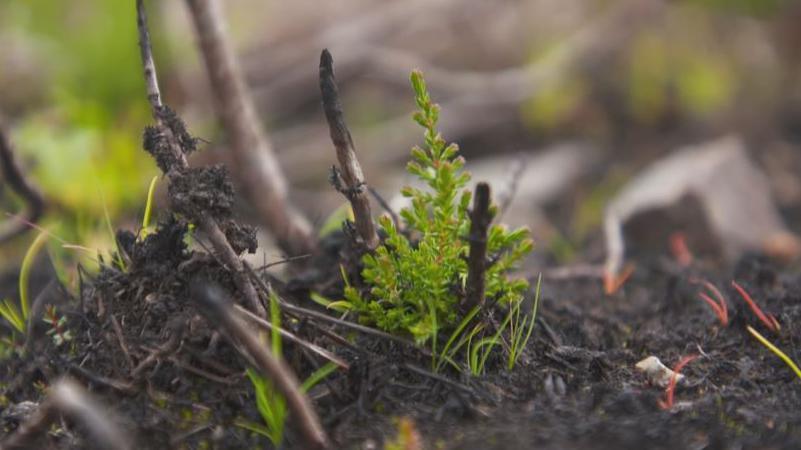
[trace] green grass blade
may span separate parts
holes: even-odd
[[[337,365],[332,362],[328,362],[313,373],[303,382],[300,388],[301,392],[306,393],[312,388],[332,373],[337,369]]]
[[[29,313],[30,302],[29,295],[29,279],[33,264],[36,256],[47,241],[49,235],[42,230],[37,236],[27,251],[23,259],[19,280],[20,303],[21,309],[21,317],[23,322],[27,322]]]
[[[146,229],[149,227],[152,211],[153,200],[156,186],[158,180],[158,176],[154,176],[149,186],[146,203],[143,220],[142,228]]]
[[[3,317],[18,331],[23,334],[25,333],[25,322],[21,319],[20,314],[18,310],[11,300],[7,299],[0,303],[0,315]]]
[[[271,342],[273,354],[278,358],[282,358],[282,340],[280,332],[281,322],[281,312],[278,297],[272,289],[269,293],[271,323],[272,326],[271,331]]]
[[[770,342],[763,336],[753,328],[751,326],[747,326],[747,330],[763,345],[767,348],[782,360],[796,375],[801,380],[801,371],[794,361],[782,351]]]
[[[434,371],[438,372],[445,363],[445,358],[452,358],[453,353],[449,353],[450,348],[456,340],[461,336],[464,329],[480,310],[480,306],[475,306],[462,320],[452,334],[446,343],[441,353],[437,357],[438,359],[435,365]],[[458,350],[457,347],[454,352]]]

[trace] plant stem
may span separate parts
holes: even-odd
[[[336,149],[337,157],[340,166],[341,176],[345,184],[340,190],[350,201],[355,218],[356,228],[366,247],[370,250],[375,249],[380,243],[372,217],[362,169],[356,157],[353,141],[345,121],[334,74],[333,65],[333,59],[329,51],[326,49],[321,53],[319,71],[323,106],[329,127],[331,139]]]
[[[487,245],[487,236],[488,228],[492,220],[492,216],[489,210],[490,200],[490,189],[488,184],[482,182],[476,186],[473,208],[471,212],[471,222],[469,240],[468,272],[466,284],[466,295],[462,305],[463,310],[468,311],[477,306],[482,307],[485,297],[485,280]]]

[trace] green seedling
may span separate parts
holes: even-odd
[[[154,176],[151,181],[149,186],[143,219],[142,226],[143,231],[147,232],[146,231],[149,227],[151,219],[152,212],[152,208],[156,185],[158,180],[158,176]]]
[[[285,425],[288,413],[286,401],[270,380],[262,376],[254,370],[249,368],[246,373],[254,388],[257,407],[263,420],[263,425],[243,420],[236,420],[236,425],[267,437],[277,449],[283,443]],[[276,357],[282,357],[282,344],[280,332],[281,315],[278,297],[271,291],[270,298],[270,318],[273,325],[270,336],[271,340],[272,352]],[[335,363],[329,362],[318,369],[307,378],[300,386],[301,392],[305,393],[337,369]]]
[[[790,367],[799,379],[801,379],[801,371],[794,361],[782,351],[774,345],[758,332],[753,328],[751,326],[747,326],[747,329],[751,335],[755,337],[758,341],[772,352],[777,356]]]
[[[411,206],[400,210],[401,223],[397,226],[388,215],[379,218],[379,228],[385,238],[374,252],[363,257],[364,268],[361,274],[369,290],[363,293],[354,288],[346,288],[344,297],[348,308],[357,314],[359,321],[391,333],[410,336],[420,345],[430,344],[433,356],[432,366],[437,369],[454,360],[455,351],[467,346],[476,356],[467,363],[477,369],[485,362],[490,351],[500,343],[500,338],[483,338],[479,335],[485,331],[469,325],[477,312],[460,312],[468,271],[466,260],[469,249],[468,235],[470,226],[468,210],[472,194],[466,187],[471,176],[463,170],[464,162],[455,144],[447,144],[437,129],[440,108],[431,100],[421,73],[415,70],[410,77],[418,109],[413,119],[424,128],[424,146],[413,148],[407,170],[424,184],[426,188],[406,187],[400,193],[411,200]],[[534,248],[526,228],[510,230],[494,224],[487,233],[487,253],[492,262],[485,271],[485,297],[488,303],[512,309],[521,301],[529,283],[523,279],[510,279],[507,274]],[[442,333],[450,333],[442,352],[437,348]]]
[[[46,243],[49,235],[46,231],[41,231],[34,240],[28,249],[23,259],[20,271],[19,282],[19,293],[20,297],[19,308],[11,299],[4,299],[0,305],[0,315],[15,329],[21,334],[25,335],[30,311],[29,284],[30,273],[36,256]]]
[[[530,316],[524,316],[521,321],[521,302],[515,303],[511,309],[511,319],[509,323],[511,341],[507,361],[507,369],[512,370],[515,366],[522,352],[531,336],[536,319],[536,316],[539,304],[540,291],[542,278],[541,274],[539,275],[535,292],[534,303]]]

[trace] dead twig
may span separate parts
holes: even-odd
[[[300,392],[298,380],[287,365],[281,360],[272,355],[260,341],[234,313],[230,306],[231,302],[219,288],[207,285],[202,286],[198,283],[194,283],[193,297],[201,306],[209,321],[220,325],[230,337],[239,343],[244,349],[247,357],[254,361],[259,372],[273,382],[277,389],[286,400],[288,406],[294,417],[298,422],[308,448],[321,449],[330,447],[328,438],[322,426],[307,397]]]
[[[487,183],[478,183],[474,195],[474,202],[472,211],[470,212],[471,220],[469,239],[468,272],[466,284],[466,294],[462,306],[465,311],[469,311],[476,307],[483,306],[485,289],[485,277],[487,253],[487,232],[493,216],[490,211],[490,189]]]
[[[216,0],[186,0],[189,8],[214,95],[217,114],[231,142],[230,150],[235,173],[243,186],[245,194],[258,213],[262,221],[274,235],[280,247],[290,255],[313,252],[317,244],[310,225],[306,219],[290,207],[287,200],[287,183],[272,148],[257,117],[253,103],[224,29],[225,25]]]
[[[290,315],[296,318],[306,318],[315,321],[319,321],[341,326],[352,330],[402,344],[410,348],[416,349],[424,355],[428,357],[432,356],[430,350],[417,346],[413,341],[362,325],[333,317],[320,312],[303,308],[285,301],[279,298],[281,308]],[[271,288],[261,279],[257,275],[250,265],[245,263],[246,268],[248,269],[251,275],[265,295],[269,295]]]
[[[22,234],[31,228],[28,224],[35,223],[40,218],[44,211],[45,201],[39,189],[26,179],[14,156],[13,148],[4,126],[0,123],[0,170],[6,182],[26,203],[24,211],[17,216],[13,217],[0,228],[0,244]]]
[[[155,66],[153,60],[145,10],[143,0],[137,0],[137,21],[143,70],[153,117],[156,122],[158,132],[166,144],[171,155],[170,167],[161,167],[171,182],[189,168],[182,142],[183,136],[176,136],[176,125],[168,119],[173,113],[162,103]],[[217,256],[233,273],[236,285],[252,309],[262,317],[267,317],[266,310],[261,303],[255,290],[243,268],[242,262],[231,246],[216,220],[208,215],[199,214],[191,218],[207,237],[215,250]]]
[[[328,351],[314,344],[304,340],[292,333],[282,328],[279,328],[280,335],[285,339],[307,349],[313,353],[335,364],[345,370],[349,370],[349,364],[340,358]],[[269,322],[261,318],[244,308],[238,305],[234,305],[234,309],[256,324],[269,331],[273,330],[273,325]]]
[[[4,442],[0,443],[0,449],[5,450],[28,448],[34,448],[33,443],[45,433],[50,425],[62,414],[82,424],[89,432],[96,444],[101,444],[107,448],[118,450],[133,449],[133,442],[109,417],[109,410],[94,399],[88,392],[75,382],[66,378],[55,383],[49,390],[48,397],[40,406],[37,412],[12,435]]]
[[[340,168],[340,174],[345,185],[337,188],[349,199],[355,218],[356,228],[366,247],[371,251],[379,245],[379,240],[372,217],[369,201],[365,188],[364,176],[360,165],[356,157],[355,150],[351,135],[346,125],[334,74],[332,55],[325,49],[322,53],[320,59],[319,73],[323,107],[329,127],[331,139],[335,147]]]

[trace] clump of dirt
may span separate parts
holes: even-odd
[[[209,214],[216,219],[226,218],[230,217],[234,201],[234,188],[228,176],[227,170],[221,165],[207,167],[191,168],[172,179],[169,185],[169,193],[170,205],[173,210],[189,217],[195,217],[199,214]]]

